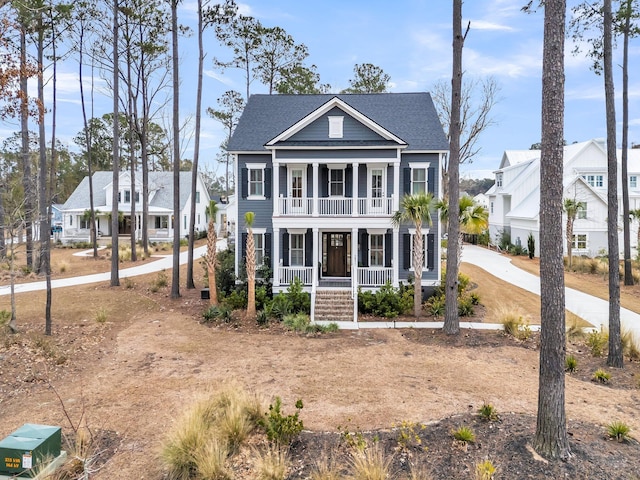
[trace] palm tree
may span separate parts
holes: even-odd
[[[637,250],[640,256],[640,209],[635,209],[630,211],[629,213],[632,220],[637,220],[639,223],[637,234]]]
[[[216,278],[216,273],[215,271],[217,259],[217,236],[215,228],[215,221],[218,209],[215,201],[211,200],[207,210],[207,214],[209,218],[207,236],[207,253],[205,257],[205,262],[207,266],[207,270],[210,296],[210,305],[218,305]]]
[[[422,303],[421,285],[422,277],[422,271],[424,263],[424,253],[422,229],[422,224],[432,225],[432,220],[431,211],[435,208],[436,204],[432,193],[419,193],[411,195],[405,195],[402,199],[400,205],[400,210],[395,213],[391,219],[394,227],[398,227],[402,223],[411,222],[415,227],[415,234],[413,240],[413,253],[412,264],[414,271],[414,314],[416,318],[420,318]]]
[[[253,319],[256,315],[255,290],[256,256],[255,258],[255,242],[252,227],[255,216],[254,212],[245,212],[245,222],[247,229],[246,254],[245,261],[246,266],[248,290],[247,307],[247,316]]]
[[[461,262],[461,256],[463,240],[463,234],[482,234],[488,227],[488,211],[484,206],[475,203],[471,196],[465,195],[459,199],[459,214],[460,228],[458,242],[458,262]],[[449,217],[449,205],[446,199],[439,200],[436,206],[440,211],[440,218],[442,222],[447,222]]]
[[[572,264],[573,233],[573,227],[579,210],[583,210],[586,206],[585,202],[579,201],[569,198],[565,198],[563,204],[563,210],[567,213],[566,230],[566,240],[569,268],[571,268]]]

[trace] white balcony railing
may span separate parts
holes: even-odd
[[[313,276],[312,273],[312,267],[294,266],[285,267],[285,266],[278,267],[279,283],[281,285],[289,285],[295,278],[299,278],[303,285],[311,285]]]
[[[317,211],[316,215],[328,217],[363,216],[373,217],[382,216],[391,216],[394,212],[394,197],[378,198],[338,198],[326,197],[324,198],[317,198]],[[314,214],[313,204],[314,198],[302,198],[280,197],[278,200],[278,215],[283,216],[310,216]]]
[[[358,267],[358,285],[365,286],[381,286],[389,282],[393,282],[393,269],[389,267]]]
[[[313,198],[308,198],[279,197],[278,200],[278,211],[280,215],[289,216],[308,216],[312,214],[313,207],[312,206]]]
[[[382,216],[393,215],[394,211],[393,198],[390,197],[386,198],[358,198],[358,213],[362,216]]]
[[[353,211],[353,198],[318,198],[319,214],[321,216],[351,216]]]

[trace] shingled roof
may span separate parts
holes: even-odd
[[[228,146],[228,151],[239,152],[266,152],[265,144],[334,98],[338,98],[391,133],[407,142],[408,146],[405,151],[447,151],[449,146],[429,93],[382,93],[378,94],[329,94],[307,95],[251,95]]]
[[[151,199],[149,207],[156,207],[171,210],[173,209],[173,172],[149,172],[149,183],[159,190]],[[62,209],[67,210],[88,209],[90,204],[89,197],[89,186],[88,177],[84,177],[82,181],[66,201]],[[102,206],[106,205],[106,186],[112,183],[113,177],[112,172],[106,171],[98,171],[93,174],[94,204],[96,208]],[[191,172],[185,171],[180,173],[180,209],[184,208],[191,192]]]

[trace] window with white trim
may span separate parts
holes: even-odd
[[[264,234],[258,234],[254,233],[255,257],[256,262],[256,266],[263,265],[265,252],[264,249],[265,242],[264,241]]]
[[[576,218],[579,219],[587,219],[587,203],[585,202],[581,202],[576,211]]]
[[[344,116],[328,116],[329,128],[329,138],[343,138],[343,124]]]
[[[369,237],[370,246],[369,244],[369,257],[370,255],[369,264],[372,267],[384,267],[384,234],[371,234]]]
[[[129,190],[124,190],[124,202],[126,203],[130,203],[131,201],[131,191]]]
[[[251,168],[251,166],[248,166],[248,176],[249,185],[248,192],[250,197],[264,197],[264,168]]]
[[[496,187],[502,187],[503,185],[503,173],[496,173]]]
[[[80,229],[89,229],[90,227],[90,219],[85,219],[81,217],[80,220]]]
[[[427,192],[427,179],[428,174],[427,172],[427,168],[411,168],[411,194],[423,193]]]
[[[156,216],[155,219],[155,228],[158,229],[164,229],[168,228],[168,224],[169,218],[168,216]]]
[[[602,175],[595,175],[592,174],[588,175],[583,175],[583,179],[587,182],[588,185],[592,187],[599,188],[603,187],[604,183],[604,176]]]
[[[632,188],[637,188],[637,183],[638,185],[637,179],[638,181],[638,176],[636,175],[632,175],[630,176],[629,177],[629,187]]]
[[[304,266],[304,234],[290,234],[289,240],[289,244],[290,266]]]
[[[344,185],[345,187],[344,179],[345,177],[343,169],[329,169],[329,196],[344,196],[345,190]]]
[[[494,212],[494,203],[492,200],[490,203],[490,213],[493,214]]]
[[[587,234],[574,234],[572,238],[573,242],[573,248],[575,249],[582,250],[586,250],[587,248]]]

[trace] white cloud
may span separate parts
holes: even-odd
[[[502,58],[493,57],[469,48],[465,53],[463,59],[465,71],[475,75],[491,75],[497,77],[519,78],[526,77],[539,76],[541,71],[541,55],[536,52],[526,48],[522,49],[520,53],[512,53]]]
[[[473,19],[469,21],[472,29],[477,30],[502,31],[507,31],[511,32],[516,30],[512,26],[503,25],[493,22],[485,20],[473,20]],[[467,24],[467,22],[463,22],[463,26]]]
[[[231,87],[235,86],[235,82],[229,77],[221,74],[218,72],[211,70],[205,70],[204,73],[205,76],[212,78],[217,81],[223,84]]]

